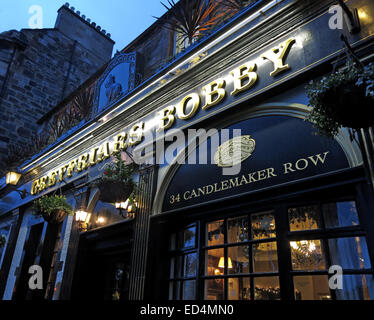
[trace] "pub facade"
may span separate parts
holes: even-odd
[[[0,213],[0,228],[7,231],[7,242],[3,250],[0,285],[3,300],[13,299],[200,300],[368,300],[374,298],[373,264],[374,260],[374,203],[371,174],[371,128],[353,133],[344,127],[334,138],[322,136],[306,118],[310,112],[305,86],[345,64],[348,49],[341,40],[341,34],[345,35],[351,48],[364,64],[371,63],[374,43],[374,4],[367,0],[352,0],[347,2],[348,9],[358,14],[359,30],[352,31],[351,20],[344,15],[342,29],[331,28],[333,1],[285,1],[254,1],[211,33],[184,50],[173,60],[142,82],[137,81],[137,74],[143,72],[145,56],[129,47],[116,55],[96,82],[92,117],[78,128],[21,166],[22,180],[2,201],[7,203],[7,209]],[[108,165],[115,162],[118,152],[124,161],[137,161],[135,199],[130,207],[127,200],[113,204],[102,200],[103,191],[95,184],[108,170]],[[63,194],[75,211],[58,224],[48,223],[33,213],[33,202],[41,196]],[[31,265],[40,265],[43,271],[43,289],[31,290],[28,285]],[[337,287],[328,280],[339,270],[342,274],[341,286]]]

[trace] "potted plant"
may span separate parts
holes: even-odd
[[[96,185],[100,191],[100,200],[104,202],[111,203],[116,203],[123,202],[129,199],[136,187],[136,184],[133,179],[133,175],[138,168],[137,164],[133,162],[127,164],[121,157],[121,153],[119,152],[112,155],[115,159],[112,163],[108,164],[105,169],[101,178],[97,181]]]
[[[6,243],[6,239],[4,235],[0,235],[0,248],[4,247]]]
[[[314,123],[315,127],[323,134],[329,136],[336,136],[340,127],[348,127],[353,129],[366,128],[374,124],[374,119],[371,114],[374,104],[374,63],[364,66],[357,62],[347,61],[345,67],[316,82],[310,82],[306,88],[308,96],[310,100],[309,106],[313,108],[307,119]]]
[[[45,221],[54,224],[59,224],[64,220],[67,215],[74,215],[72,207],[66,200],[64,196],[53,195],[51,196],[44,196],[34,201],[33,211],[35,215],[42,215]]]

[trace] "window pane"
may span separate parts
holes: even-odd
[[[288,209],[289,221],[290,227],[290,231],[294,231],[313,230],[321,228],[319,212],[318,206],[305,206],[307,207],[292,208]]]
[[[224,274],[224,249],[213,249],[211,250],[207,250],[206,253],[206,275],[219,275]]]
[[[353,226],[359,225],[359,221],[355,203],[353,200],[349,202],[344,202],[332,203],[323,205],[323,211],[326,228],[344,227]]]
[[[228,221],[228,243],[234,243],[239,242],[248,241],[248,217],[242,217],[238,218],[230,219]]]
[[[228,281],[228,300],[250,300],[250,278],[229,278]]]
[[[170,281],[172,282],[169,282],[169,300],[174,300],[174,282]]]
[[[184,277],[196,276],[197,258],[197,253],[193,253],[191,254],[185,255],[184,260]]]
[[[265,272],[278,272],[278,266],[277,247],[276,242],[270,242],[266,243],[257,244],[253,245],[253,271],[258,273]]]
[[[247,246],[239,246],[237,247],[229,247],[228,250],[228,261],[226,262],[228,266],[228,274],[248,273],[250,272],[249,267],[249,247]]]
[[[303,240],[301,241],[290,241],[291,253],[291,257],[293,270],[303,270],[307,271],[316,270],[325,270],[325,262],[324,255],[321,244],[320,240]]]
[[[276,236],[275,229],[275,224],[274,215],[272,214],[266,213],[262,213],[260,214],[256,214],[251,216],[251,229],[252,239],[261,239],[272,238]]]
[[[176,256],[175,258],[176,266],[174,274],[175,278],[179,278],[182,277],[183,267],[183,256]]]
[[[183,284],[183,300],[194,300],[195,298],[195,280],[190,280],[192,281],[184,281]]]
[[[295,298],[297,300],[331,300],[331,296],[328,283],[328,277],[324,275],[309,275],[307,276],[296,276],[293,278],[294,282]]]
[[[191,247],[195,247],[196,228],[196,227],[194,226],[184,230],[183,235],[183,248]]]
[[[171,250],[175,250],[177,248],[176,245],[176,235],[177,234],[173,233],[170,238],[169,249]]]
[[[335,290],[337,299],[340,300],[374,300],[374,283],[372,275],[343,275],[343,286],[342,290],[337,289]]]
[[[369,256],[365,237],[356,237],[354,238],[347,238],[329,239],[328,242],[330,251],[331,261],[332,265],[338,265],[345,269],[362,269],[366,268],[370,269],[371,265]]]
[[[173,284],[173,299],[176,300],[180,300],[180,290],[181,282],[179,281],[175,281]]]
[[[224,298],[224,279],[212,279],[210,280],[206,280],[205,283],[205,292],[204,296],[205,300],[223,300]]]
[[[254,292],[255,296],[255,300],[278,300],[280,299],[280,295],[279,278],[277,277],[260,277],[254,279],[254,284],[255,288]]]
[[[175,268],[175,258],[171,258],[170,261],[170,279],[173,279],[175,274],[174,272]]]
[[[208,246],[219,245],[223,244],[224,242],[224,221],[222,220],[218,221],[207,224],[207,236],[206,243]]]

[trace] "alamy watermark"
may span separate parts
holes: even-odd
[[[332,15],[329,19],[329,20],[328,24],[330,29],[335,30],[337,29],[342,30],[343,28],[343,19],[344,21],[343,14],[343,10],[341,6],[339,5],[334,5],[329,8],[329,14]]]
[[[329,276],[328,283],[330,290],[343,290],[343,270],[341,266],[337,265],[332,265],[328,271]],[[28,272],[31,276],[28,283],[31,290],[37,289],[42,290],[43,288],[43,271],[41,266],[37,265],[33,265],[29,268]]]
[[[166,133],[159,131],[153,132],[149,130],[143,132],[142,139],[147,142],[138,146],[133,151],[133,160],[139,164],[157,164],[161,165],[166,164],[215,164],[222,168],[223,175],[235,175],[239,173],[241,169],[241,163],[244,156],[249,157],[254,148],[255,141],[250,139],[246,136],[242,139],[242,133],[240,129],[223,129],[219,130],[213,128],[208,130],[202,129],[188,129],[185,134],[184,130],[174,129],[170,130]],[[251,145],[245,145],[242,141],[253,144]],[[222,147],[226,144],[226,148]]]
[[[332,290],[343,290],[343,270],[341,266],[338,265],[334,265],[330,267],[328,272],[330,276],[328,281],[329,287]]]
[[[29,19],[28,24],[29,28],[34,29],[42,29],[43,27],[43,8],[39,5],[33,5],[29,7],[29,11],[28,12],[31,16]]]
[[[42,290],[43,288],[43,271],[41,266],[37,265],[33,265],[29,267],[28,273],[32,275],[30,276],[28,284],[30,289],[33,290],[37,289]]]

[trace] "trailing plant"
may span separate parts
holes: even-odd
[[[81,92],[74,98],[72,107],[75,109],[76,114],[80,121],[87,118],[90,115],[93,103],[94,92],[92,87],[90,87]]]
[[[136,185],[132,178],[133,174],[135,173],[138,168],[138,166],[135,162],[127,163],[121,158],[121,152],[113,153],[114,161],[106,165],[104,172],[102,178],[101,176],[102,181],[117,182],[122,182]]]
[[[374,103],[374,64],[363,66],[356,62],[349,60],[345,67],[325,77],[318,81],[311,81],[306,88],[306,92],[310,100],[309,106],[313,108],[307,119],[312,122],[321,134],[332,137],[336,135],[340,127],[347,126],[356,129],[370,125],[372,117],[367,117],[369,114]]]
[[[9,144],[8,148],[8,152],[6,156],[1,163],[1,167],[0,174],[3,175],[12,170],[14,170],[25,161],[29,158],[38,153],[45,148],[48,144],[49,137],[48,133],[43,132],[41,133],[32,135],[28,143],[20,144]]]
[[[114,161],[105,165],[105,168],[103,174],[100,178],[95,184],[99,189],[101,193],[100,197],[102,201],[111,203],[118,202],[123,202],[128,199],[131,204],[135,201],[135,196],[134,194],[137,189],[137,183],[133,180],[133,176],[139,167],[136,163],[132,161],[129,163],[122,159],[121,152],[118,152],[113,154]]]
[[[24,147],[17,144],[9,144],[8,148],[8,152],[6,156],[4,158],[1,164],[1,174],[2,176],[6,174],[8,172],[15,169],[21,164],[23,160],[27,159],[29,155],[27,148],[24,148]]]
[[[38,199],[34,200],[33,205],[33,214],[38,215],[42,215],[44,219],[48,222],[57,223],[61,222],[65,217],[67,215],[74,215],[73,209],[71,205],[66,201],[66,197],[61,195],[53,195],[49,196],[44,196]]]
[[[188,40],[188,44],[191,45],[195,37],[200,36],[213,27],[223,15],[223,13],[219,13],[217,10],[220,1],[208,0],[201,0],[189,1],[183,0],[177,3],[173,0],[168,0],[168,6],[161,2],[162,5],[168,10],[169,14],[164,17],[154,17],[157,19],[168,29],[181,34],[181,42]]]
[[[250,4],[255,2],[257,0],[220,0],[220,3],[223,8],[228,9],[234,14],[240,11]]]
[[[6,239],[5,236],[1,235],[0,236],[0,248],[4,247],[6,243]]]
[[[50,137],[50,135],[48,132],[44,131],[43,132],[35,134],[31,137],[31,141],[28,150],[29,156],[31,156],[38,153],[48,146]]]
[[[62,111],[53,117],[52,121],[50,122],[49,127],[50,136],[54,142],[56,140],[62,135],[79,123],[79,121],[77,115],[77,111],[72,106],[68,106]]]

